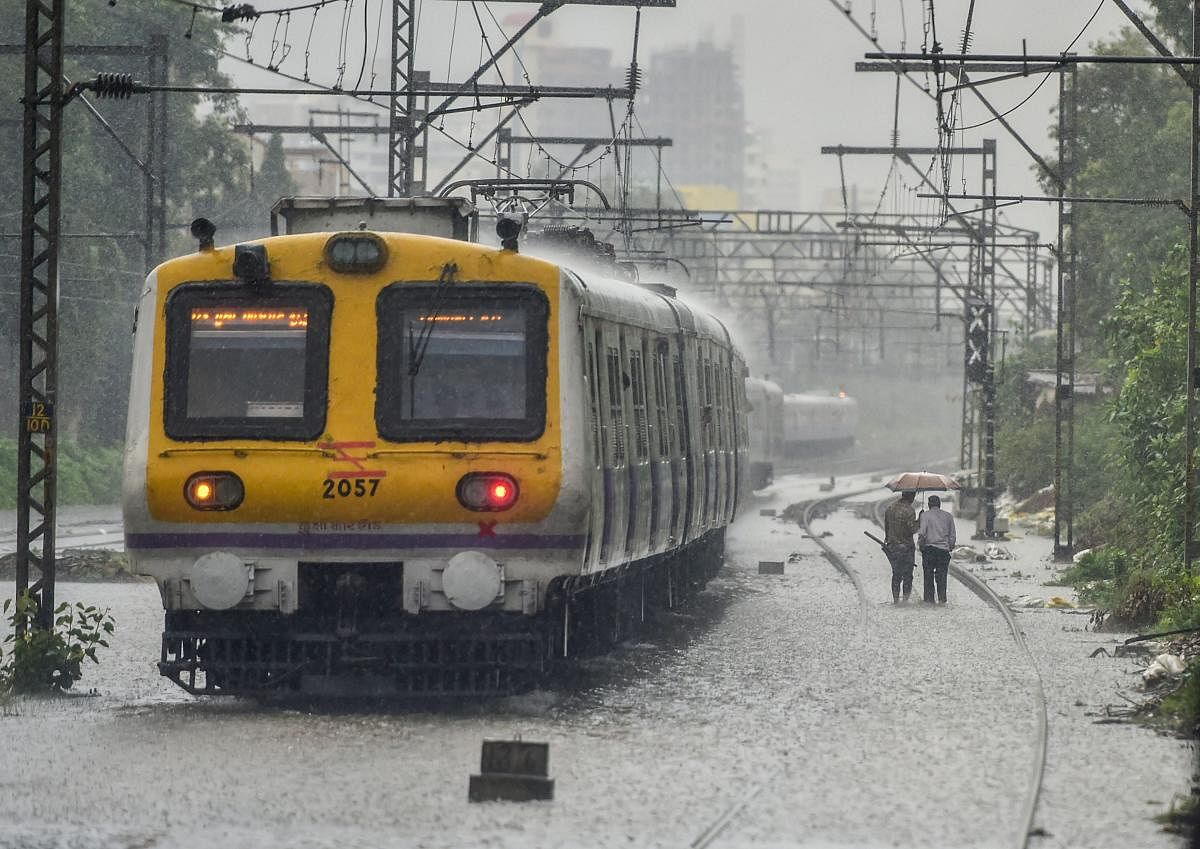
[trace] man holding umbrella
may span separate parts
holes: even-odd
[[[924,512],[919,526],[912,505],[917,491],[943,490],[958,490],[961,486],[954,479],[946,475],[924,472],[905,472],[884,485],[893,491],[899,491],[903,494],[887,508],[884,518],[885,532],[884,550],[892,566],[892,591],[894,603],[908,600],[911,590],[915,556],[913,534],[920,530],[923,548],[930,545],[939,548],[944,547],[946,564],[941,566],[940,595],[943,604],[945,600],[945,574],[954,541],[953,519],[940,508],[940,499],[930,498],[932,510]],[[938,574],[933,562],[923,557],[926,567],[926,601],[932,600],[931,580]],[[934,515],[927,524],[924,517],[932,512]],[[934,554],[934,560],[940,562],[940,555]],[[935,523],[937,527],[936,533],[932,528]]]
[[[884,516],[885,544],[884,549],[892,568],[892,580],[891,585],[894,604],[898,604],[902,598],[907,603],[911,592],[915,559],[914,533],[919,529],[913,505],[915,494],[914,490],[905,490],[899,499],[888,506]]]

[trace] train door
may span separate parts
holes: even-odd
[[[665,339],[657,339],[652,350],[646,349],[652,377],[649,385],[652,391],[650,403],[652,411],[651,458],[651,485],[652,491],[650,537],[651,551],[658,552],[668,547],[665,537],[672,533],[672,520],[676,486],[672,473],[673,441],[673,426],[670,416],[671,412],[667,395],[667,368],[668,344]]]
[[[608,526],[611,521],[611,511],[604,479],[609,448],[606,442],[602,410],[603,387],[599,379],[600,371],[597,352],[602,349],[602,338],[589,321],[585,326],[586,352],[586,372],[592,442],[592,452],[590,458],[592,472],[590,476],[591,500],[590,523],[586,559],[589,570],[595,570],[604,556],[604,541],[609,533]]]
[[[606,518],[602,549],[602,559],[605,565],[611,565],[623,559],[628,530],[628,484],[626,451],[627,441],[620,345],[614,329],[597,335],[605,353],[600,361],[603,373],[601,378],[604,388],[601,405],[605,410],[603,433],[608,451],[603,475]]]
[[[731,401],[725,389],[725,356],[718,347],[713,358],[713,420],[716,424],[716,492],[714,516],[716,524],[721,525],[726,523],[726,509],[730,500],[730,442],[733,434],[730,429],[730,416],[727,411]]]
[[[638,559],[646,553],[648,538],[648,506],[650,499],[649,427],[644,366],[642,355],[642,343],[637,330],[630,329],[621,333],[622,348],[626,353],[628,373],[629,444],[628,480],[629,492],[628,514],[629,518],[626,551],[629,560]]]
[[[728,384],[731,400],[730,413],[734,434],[732,457],[733,488],[729,514],[730,523],[737,516],[742,499],[749,488],[749,437],[745,390],[745,376],[746,370],[743,362],[736,358],[731,358],[728,376]]]
[[[684,338],[680,337],[678,351],[672,355],[672,378],[669,390],[675,408],[679,442],[673,476],[677,483],[676,513],[673,528],[676,539],[680,545],[691,540],[695,526],[696,480],[697,475],[696,442],[692,428],[693,419],[698,418],[688,400],[695,397],[687,388],[685,360],[688,354]]]
[[[715,412],[712,395],[712,379],[711,360],[708,356],[707,345],[703,343],[697,349],[697,371],[698,395],[702,412],[701,427],[702,496],[701,503],[701,527],[706,530],[711,527],[714,514],[715,480],[714,443]]]

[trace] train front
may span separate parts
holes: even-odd
[[[420,694],[510,691],[541,671],[552,648],[545,623],[547,591],[564,570],[578,572],[585,540],[585,499],[565,496],[560,405],[560,269],[545,262],[462,242],[416,236],[356,232],[278,237],[236,247],[207,250],[163,264],[151,276],[140,303],[131,391],[124,490],[127,549],[134,569],[157,580],[166,612],[160,671],[194,694]]]

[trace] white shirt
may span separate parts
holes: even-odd
[[[921,548],[929,546],[952,552],[956,543],[956,532],[954,519],[950,514],[939,507],[931,507],[922,512],[919,523],[918,542]]]

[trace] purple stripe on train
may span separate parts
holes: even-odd
[[[587,538],[582,535],[497,534],[484,536],[479,534],[415,534],[281,533],[133,533],[125,535],[127,549],[236,548],[319,550],[437,549],[555,549],[570,550],[582,548]]]

